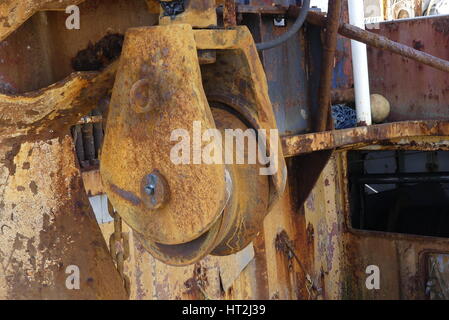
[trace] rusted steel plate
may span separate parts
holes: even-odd
[[[126,293],[96,221],[83,188],[80,173],[77,167],[71,137],[67,136],[50,140],[22,143],[12,160],[13,166],[0,166],[0,299],[126,299]],[[66,273],[68,266],[76,266],[80,272],[80,290],[71,290],[66,285],[66,280],[72,272]],[[4,160],[3,145],[0,145],[0,159]]]
[[[351,228],[349,195],[348,191],[349,185],[347,177],[347,159],[346,152],[337,152],[335,162],[328,165],[338,170],[336,175],[330,176],[326,175],[324,183],[315,189],[327,190],[335,188],[342,191],[338,193],[334,190],[329,191],[336,195],[332,210],[323,211],[319,215],[325,215],[327,220],[331,216],[338,218],[343,223],[336,228],[328,229],[324,234],[335,239],[340,239],[343,244],[338,252],[333,252],[333,269],[338,272],[340,283],[334,283],[340,287],[333,298],[342,299],[348,298],[353,299],[425,299],[426,273],[428,253],[437,252],[447,252],[449,248],[449,240],[442,238],[372,231],[356,230]],[[377,265],[381,271],[380,284],[380,290],[368,290],[365,283],[366,275],[365,270],[368,265]],[[433,137],[429,140],[439,140]],[[437,146],[434,150],[438,150]]]
[[[445,136],[449,135],[449,123],[442,121],[435,121],[429,120],[427,121],[409,121],[390,123],[347,129],[330,131],[285,137],[282,140],[285,157],[289,157],[321,150],[327,150],[347,146],[358,144],[366,144],[389,139],[423,136]]]
[[[438,70],[449,72],[449,63],[448,61],[430,54],[426,52],[422,52],[414,47],[402,44],[382,36],[345,23],[340,25],[339,29],[339,33],[344,36],[354,40],[359,41],[373,47],[383,50],[387,50],[394,53],[432,67]],[[326,18],[313,12],[310,12],[307,19],[310,23],[324,27],[326,22]]]
[[[36,12],[44,10],[65,10],[68,5],[77,5],[85,0],[3,0],[0,4],[0,41],[6,38],[11,33],[21,25]]]
[[[218,220],[227,200],[224,165],[220,164],[203,165],[201,159],[197,159],[200,149],[196,146],[189,156],[188,163],[174,163],[171,158],[171,150],[179,141],[170,141],[174,130],[185,130],[194,144],[194,121],[198,121],[200,138],[208,128],[216,128],[202,85],[196,46],[191,26],[178,24],[173,25],[131,29],[127,32],[117,77],[112,96],[100,168],[105,188],[115,208],[129,225],[145,237],[161,244],[179,244],[191,241],[203,234]],[[167,180],[167,201],[159,208],[151,208],[146,201],[148,197],[142,185],[144,178],[156,170]],[[142,83],[143,87],[141,94],[139,88]],[[189,142],[188,149],[193,147]]]
[[[311,111],[309,105],[310,101],[308,93],[309,88],[308,75],[306,46],[307,48],[307,37],[303,28],[298,33],[280,46],[261,52],[261,56],[268,83],[269,96],[272,103],[279,131],[281,136],[308,132],[313,127],[312,122]],[[277,27],[273,25],[274,16],[262,16],[260,19],[260,42],[269,41],[282,35],[289,29],[294,22],[294,19],[286,19],[286,27]]]
[[[369,56],[370,82],[372,92],[384,95],[389,101],[391,105],[391,113],[388,121],[420,120],[437,120],[449,118],[449,79],[447,73],[432,68],[391,53],[373,48],[369,48],[368,52]],[[379,24],[381,29],[371,31],[390,39],[443,59],[449,60],[449,53],[447,49],[449,45],[449,16],[399,20]]]
[[[315,116],[318,112],[318,93],[322,61],[322,52],[321,29],[309,24],[306,29],[301,29],[296,36],[278,47],[260,53],[267,77],[270,97],[272,102],[281,136],[311,132],[316,121]],[[298,15],[300,8],[295,3],[288,7],[279,3],[266,5],[251,0],[252,5],[239,5],[237,10],[241,13],[252,13],[244,16],[244,23],[250,26],[254,37],[260,41],[265,41],[277,37],[287,31]],[[344,89],[352,87],[352,72],[351,61],[348,57],[349,40],[338,35],[337,52],[335,58],[332,84],[334,88]],[[286,27],[277,27],[273,25],[273,19],[276,15],[286,16]],[[343,21],[347,20],[347,5],[344,1],[342,15]]]
[[[197,49],[202,50],[214,49],[218,50],[231,49],[238,49],[241,41],[245,40],[247,35],[243,27],[236,27],[238,28],[227,30],[219,30],[199,29],[193,31]]]
[[[351,226],[349,209],[346,151],[334,152],[303,207],[295,214],[295,220],[304,219],[303,223],[295,230],[296,236],[301,239],[297,250],[298,254],[310,253],[301,260],[307,263],[306,268],[316,283],[322,290],[322,299],[425,299],[426,271],[428,260],[428,253],[447,252],[449,247],[449,239],[380,232],[353,230]],[[380,290],[368,290],[366,286],[366,267],[373,264],[380,268]],[[296,177],[296,170],[290,166],[298,157],[287,159],[292,177]],[[441,142],[447,138],[439,138]]]
[[[66,28],[65,24],[69,15],[63,10],[57,11],[39,11],[22,24],[16,31],[0,42],[0,93],[20,94],[41,89],[62,80],[75,71],[96,71],[105,67],[120,54],[122,35],[131,27],[155,25],[159,16],[147,12],[147,6],[143,0],[90,0],[79,4],[81,26],[80,30],[71,30]]]
[[[114,63],[102,72],[82,73],[75,73],[64,80],[44,89],[22,95],[10,95],[0,94],[0,140],[16,141],[20,138],[29,141],[35,140],[39,137],[54,137],[66,132],[71,125],[76,124],[80,118],[94,108],[100,99],[109,92],[113,84],[117,65]]]

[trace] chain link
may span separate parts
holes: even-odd
[[[111,235],[109,239],[109,246],[111,255],[117,267],[117,269],[123,281],[125,289],[129,298],[130,292],[130,280],[128,276],[124,272],[124,262],[128,259],[130,255],[129,244],[129,235],[123,232],[122,227],[122,220],[118,213],[117,213],[108,199],[108,210],[110,214],[114,220],[114,231]]]

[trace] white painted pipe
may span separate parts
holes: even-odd
[[[366,45],[360,42],[352,40],[351,42],[352,54],[355,95],[357,119],[358,124],[363,125],[371,125],[372,123],[370,100],[370,94],[368,70],[367,49]],[[350,24],[360,28],[365,29],[364,0],[348,0],[349,12],[349,16]]]

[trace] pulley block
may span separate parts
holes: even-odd
[[[264,218],[285,188],[286,169],[278,137],[275,133],[276,126],[272,107],[269,100],[266,79],[251,34],[245,26],[231,30],[194,30],[188,24],[175,24],[165,26],[134,28],[127,32],[112,95],[100,168],[104,185],[111,203],[123,219],[133,230],[145,248],[158,259],[170,265],[185,265],[194,263],[208,254],[225,255],[235,253],[249,244],[260,229]],[[258,147],[262,144],[270,161],[237,164],[231,161],[208,161],[206,150],[211,150],[215,160],[223,159],[227,152],[222,139],[203,139],[212,130],[224,137],[228,129],[253,132]],[[213,52],[213,59],[200,66],[201,56],[204,52]],[[268,174],[260,174],[268,165],[274,169]],[[245,156],[257,150],[246,150]]]

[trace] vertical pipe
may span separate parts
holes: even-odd
[[[328,9],[326,30],[325,39],[323,46],[323,50],[322,69],[320,81],[319,102],[319,107],[317,119],[317,132],[325,131],[328,123],[331,104],[331,100],[332,78],[334,67],[335,54],[337,43],[338,28],[340,24],[341,6],[341,0],[329,0]]]
[[[368,71],[367,50],[366,45],[360,42],[352,40],[351,43],[353,62],[353,70],[357,118],[358,126],[372,125],[371,114],[369,80]],[[364,1],[358,0],[349,0],[349,16],[350,24],[362,29],[365,29],[364,14]]]

